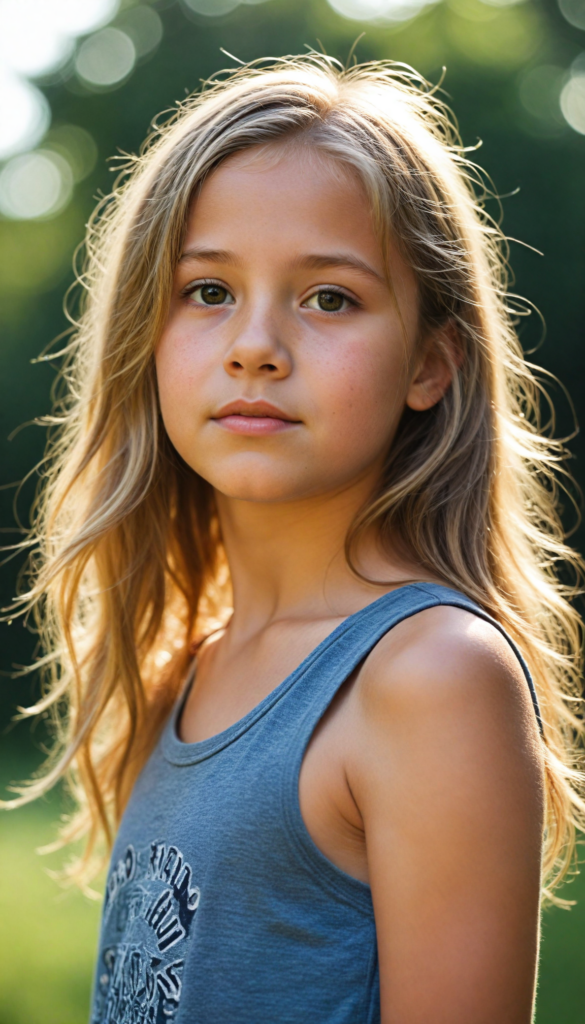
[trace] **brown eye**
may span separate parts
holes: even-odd
[[[214,306],[233,304],[234,300],[233,297],[225,287],[218,283],[211,282],[206,284],[201,284],[196,287],[192,287],[188,293],[196,304]]]
[[[338,311],[342,308],[343,302],[343,297],[340,293],[323,291],[319,293],[318,300],[319,306],[322,310],[331,312]]]
[[[351,303],[349,299],[340,292],[325,289],[321,289],[302,304],[310,308],[332,313],[344,311]]]
[[[199,291],[201,296],[201,299],[204,303],[212,305],[224,303],[228,294],[226,289],[218,285],[204,285]]]

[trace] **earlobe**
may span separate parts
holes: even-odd
[[[461,366],[462,354],[454,326],[450,324],[426,340],[406,397],[406,405],[415,411],[426,411],[438,403],[450,386],[456,367]]]

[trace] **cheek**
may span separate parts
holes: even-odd
[[[323,357],[310,375],[315,402],[325,413],[322,422],[329,435],[328,442],[331,448],[347,455],[352,451],[358,459],[361,451],[365,459],[376,456],[387,447],[404,406],[406,391],[405,356],[401,338],[389,338],[386,333],[377,344],[356,342],[343,347],[343,352],[335,356]]]
[[[203,353],[199,351],[195,359],[192,339],[178,329],[168,328],[160,339],[155,355],[157,382],[162,418],[171,441],[180,452],[193,428],[194,422],[200,409],[206,369]]]

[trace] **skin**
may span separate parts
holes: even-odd
[[[234,591],[234,614],[227,630],[204,648],[181,721],[181,739],[191,743],[219,733],[252,709],[341,621],[408,577],[427,578],[420,568],[379,550],[375,536],[366,536],[360,550],[360,568],[384,587],[357,581],[346,565],[342,547],[349,524],[375,485],[404,407],[422,410],[438,402],[449,384],[449,371],[438,351],[439,336],[420,332],[417,281],[396,248],[390,249],[390,286],[365,193],[355,176],[327,158],[290,146],[237,153],[210,175],[192,208],[166,326],[156,354],[161,411],[170,439],[188,464],[214,487]],[[457,608],[434,608],[414,616],[389,632],[339,693],[312,738],[301,771],[299,797],[304,822],[314,842],[341,870],[371,884],[378,938],[383,1024],[527,1024],[531,1020],[537,955],[543,788],[540,744],[526,682],[508,644],[492,626]],[[221,416],[227,403],[271,402],[289,421],[267,416]],[[322,299],[337,290],[350,301]]]

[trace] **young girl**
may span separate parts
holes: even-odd
[[[537,385],[521,355],[506,298],[502,239],[473,196],[472,176],[445,108],[411,70],[385,62],[340,71],[328,58],[313,56],[245,67],[186,102],[153,140],[90,226],[85,305],[65,373],[68,387],[38,528],[41,550],[28,600],[37,603],[52,668],[52,688],[33,711],[55,710],[61,755],[24,801],[68,772],[81,807],[65,838],[90,835],[81,869],[87,877],[100,834],[115,839],[106,889],[91,1021],[95,1024],[375,1024],[529,1024],[533,1010],[541,885],[563,875],[582,810],[576,766],[579,621],[554,573],[559,561],[578,562],[563,542],[552,472],[560,451],[538,433]]]

